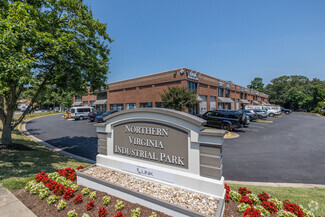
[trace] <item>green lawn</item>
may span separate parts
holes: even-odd
[[[245,187],[253,193],[258,194],[264,191],[265,192],[271,194],[273,198],[274,197],[279,199],[283,201],[287,199],[291,202],[297,203],[298,205],[302,205],[306,208],[308,208],[308,205],[312,200],[318,202],[319,206],[319,208],[315,211],[314,212],[315,216],[324,216],[325,214],[325,188],[303,188],[281,187],[273,187],[255,186],[236,184],[228,184],[232,190],[236,190],[240,187]]]
[[[18,143],[23,144],[36,150],[30,151],[25,151],[3,150],[0,151],[0,182],[5,187],[11,190],[18,189],[22,188],[28,181],[33,179],[34,175],[42,171],[47,172],[53,172],[61,168],[71,167],[75,168],[80,165],[89,166],[90,164],[86,163],[82,163],[73,159],[57,154],[51,151],[46,148],[41,146],[22,135],[18,129],[15,129],[12,136],[14,143]],[[43,112],[41,113],[34,113],[25,117],[28,119],[51,114],[55,114],[50,112]],[[0,136],[2,127],[0,124]]]

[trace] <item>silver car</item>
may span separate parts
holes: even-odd
[[[249,110],[251,111],[255,113],[256,113],[257,117],[259,118],[257,119],[261,119],[265,118],[266,120],[267,116],[267,112],[262,110]]]

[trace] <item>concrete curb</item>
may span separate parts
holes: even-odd
[[[29,133],[26,129],[26,125],[29,121],[42,117],[35,117],[37,118],[33,118],[22,123],[18,128],[21,133],[33,141],[39,144],[40,145],[45,147],[51,150],[52,151],[60,154],[74,159],[80,161],[88,163],[95,164],[96,162],[92,160],[72,154],[54,146],[42,140],[37,138]],[[46,115],[49,116],[51,115]],[[41,116],[44,117],[46,116]]]
[[[258,186],[275,187],[284,187],[301,188],[325,188],[325,185],[317,184],[313,184],[295,183],[283,183],[265,182],[257,182],[239,181],[225,180],[225,183],[234,184],[250,185],[254,186]]]
[[[231,131],[231,136],[224,136],[224,139],[231,139],[238,138],[240,135],[236,133],[232,132]]]

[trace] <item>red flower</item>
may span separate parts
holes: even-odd
[[[104,207],[100,207],[100,209],[98,213],[98,215],[99,217],[103,217],[107,215],[107,211]]]
[[[50,191],[54,190],[55,188],[58,184],[58,183],[51,179],[50,180],[50,181],[45,184],[46,186],[47,187],[48,187]]]
[[[87,210],[91,210],[94,206],[94,200],[91,200],[90,202],[86,204],[87,208]]]
[[[284,202],[283,200],[284,210],[291,212],[297,216],[300,217],[304,217],[304,213],[298,205],[294,203],[290,203],[289,200],[285,200]]]
[[[272,202],[266,201],[262,201],[261,203],[261,207],[262,206],[271,213],[277,213],[278,211],[274,203]]]
[[[272,197],[268,194],[264,192],[263,192],[259,194],[258,197],[260,201],[266,201],[270,198]]]
[[[229,202],[230,201],[230,197],[229,193],[226,193],[225,196],[225,202]]]
[[[238,193],[242,195],[242,196],[246,196],[248,194],[253,193],[251,191],[247,190],[247,189],[245,186],[244,188],[240,188],[238,189]]]
[[[76,174],[75,170],[70,167],[67,167],[69,168],[65,168],[64,170],[59,169],[58,172],[60,176],[63,176],[72,181],[75,181],[76,179]]]
[[[226,193],[229,193],[230,192],[230,188],[225,182],[224,186],[226,190]]]
[[[81,194],[79,194],[79,195],[75,197],[74,202],[74,204],[78,204],[82,202]]]
[[[117,214],[117,215],[114,216],[116,217],[124,217],[121,211],[120,210]]]
[[[84,167],[80,165],[81,166],[79,166],[75,169],[79,170],[84,169]]]
[[[65,199],[69,199],[74,196],[74,190],[70,189],[72,188],[70,186],[64,193],[63,199],[64,198]]]
[[[241,203],[249,204],[252,205],[253,203],[253,201],[247,196],[242,196],[240,200]]]
[[[262,217],[261,211],[257,209],[254,209],[251,205],[251,207],[246,209],[243,216],[246,217]]]
[[[45,172],[42,172],[38,173],[36,176],[35,174],[35,178],[37,182],[41,182],[46,176],[47,178],[47,174]]]
[[[57,195],[62,195],[64,193],[65,189],[65,187],[61,184],[57,184],[54,189],[54,194]]]

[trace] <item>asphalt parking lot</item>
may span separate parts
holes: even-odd
[[[241,137],[233,139],[226,139],[223,148],[223,160],[224,176],[226,180],[265,182],[296,183],[325,184],[325,118],[311,114],[299,113],[294,113],[289,115],[282,115],[282,117],[268,118],[274,122],[270,123],[251,122],[248,128],[242,128],[236,131]],[[68,152],[90,159],[95,160],[97,152],[97,136],[93,122],[89,122],[89,120],[75,121],[66,120],[60,115],[48,116],[29,121],[25,128],[36,137]]]

